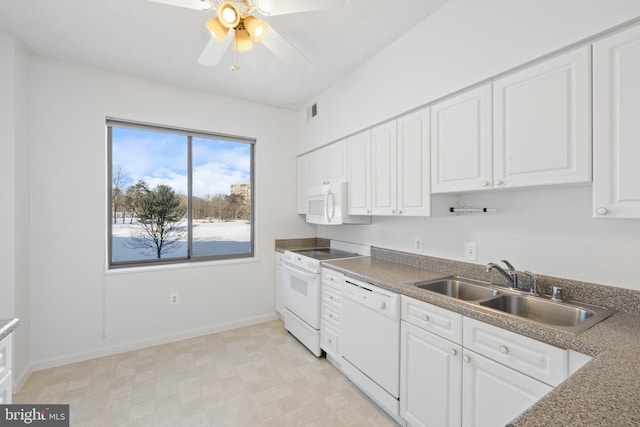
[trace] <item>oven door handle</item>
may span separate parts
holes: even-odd
[[[296,274],[304,276],[310,278],[315,278],[317,274],[318,273],[313,273],[306,270],[304,270],[297,266],[286,261],[285,262],[285,268]]]

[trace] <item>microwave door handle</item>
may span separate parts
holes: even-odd
[[[326,203],[327,209],[327,218],[329,222],[332,222],[335,216],[335,194],[331,192],[329,192],[327,196],[327,205]],[[329,203],[331,208],[330,211],[330,215],[329,212]]]
[[[324,213],[325,219],[330,221],[329,210],[329,199],[331,195],[331,194],[330,190],[328,190],[325,196],[324,205]]]

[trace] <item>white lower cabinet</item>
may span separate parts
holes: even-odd
[[[568,362],[568,351],[461,315],[457,313],[402,295],[400,400],[401,414],[410,426],[492,426],[505,425],[532,405],[567,378]]]
[[[400,403],[402,417],[412,426],[417,427],[459,426],[461,424],[462,392],[462,350],[461,346],[424,330],[405,321],[401,321],[401,394]]]
[[[277,251],[275,253],[275,299],[276,304],[275,308],[280,318],[283,318],[284,314],[283,296],[284,282],[284,253]]]
[[[0,405],[12,404],[12,369],[11,371],[12,363],[11,359],[12,355],[12,336],[11,334],[0,341]]]
[[[340,368],[341,353],[340,344],[340,320],[342,311],[341,302],[341,286],[344,279],[344,275],[330,269],[322,268],[322,288],[321,311],[321,324],[320,331],[321,349],[325,351],[328,360],[337,367]]]
[[[503,426],[523,412],[554,388],[515,370],[464,348],[463,363],[462,426],[469,427]]]

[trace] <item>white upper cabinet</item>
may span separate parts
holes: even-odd
[[[636,26],[595,42],[593,46],[594,159],[593,214],[595,218],[640,218],[640,129],[640,26]]]
[[[346,141],[342,140],[306,154],[305,157],[308,156],[307,165],[309,172],[307,187],[320,186],[324,184],[346,182],[347,176],[347,162]]]
[[[397,126],[396,121],[391,121],[375,127],[371,131],[371,136],[372,158],[371,162],[372,168],[372,213],[375,215],[392,215],[396,214],[397,208]]]
[[[306,206],[307,188],[314,187],[333,182],[335,183],[346,182],[347,178],[347,146],[346,141],[342,140],[306,154],[302,155],[297,158],[297,191],[298,203],[297,214],[306,214]]]
[[[367,130],[351,137],[346,140],[347,148],[347,173],[348,211],[349,215],[371,215],[371,131]]]
[[[432,185],[431,189],[433,193],[472,191],[493,188],[493,155],[491,85],[490,83],[447,99],[431,106],[431,163]]]
[[[585,46],[493,81],[494,129],[494,188],[508,188],[558,184],[591,182],[591,123],[590,46]]]
[[[309,181],[310,169],[309,165],[311,158],[311,154],[303,155],[297,158],[297,214],[306,214],[306,194]]]
[[[429,109],[423,109],[406,115],[397,120],[388,122],[373,128],[371,132],[372,180],[372,215],[430,216],[430,160],[429,137]]]
[[[342,140],[329,145],[325,149],[326,153],[325,168],[326,179],[327,183],[337,183],[346,182],[347,178],[347,145],[345,140]]]

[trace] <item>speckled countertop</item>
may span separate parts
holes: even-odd
[[[19,323],[19,318],[12,318],[10,319],[0,319],[0,341],[1,341],[14,331],[17,327]]]
[[[436,264],[415,266],[384,259],[385,252],[382,257],[368,257],[338,260],[322,263],[330,268],[389,290],[412,297],[521,334],[545,342],[593,356],[590,362],[508,425],[513,426],[640,426],[640,313],[620,311],[602,322],[576,336],[547,328],[494,311],[475,306],[417,288],[412,283],[424,280],[433,280],[454,274],[477,279],[487,279],[475,271],[464,271],[469,264],[442,261],[441,265]],[[622,310],[629,294],[636,310],[638,293],[634,291],[609,289],[603,285],[599,291],[607,295],[607,302],[625,301],[615,308]],[[432,262],[433,258],[421,258],[419,262]],[[463,271],[455,271],[456,266],[460,267]]]

